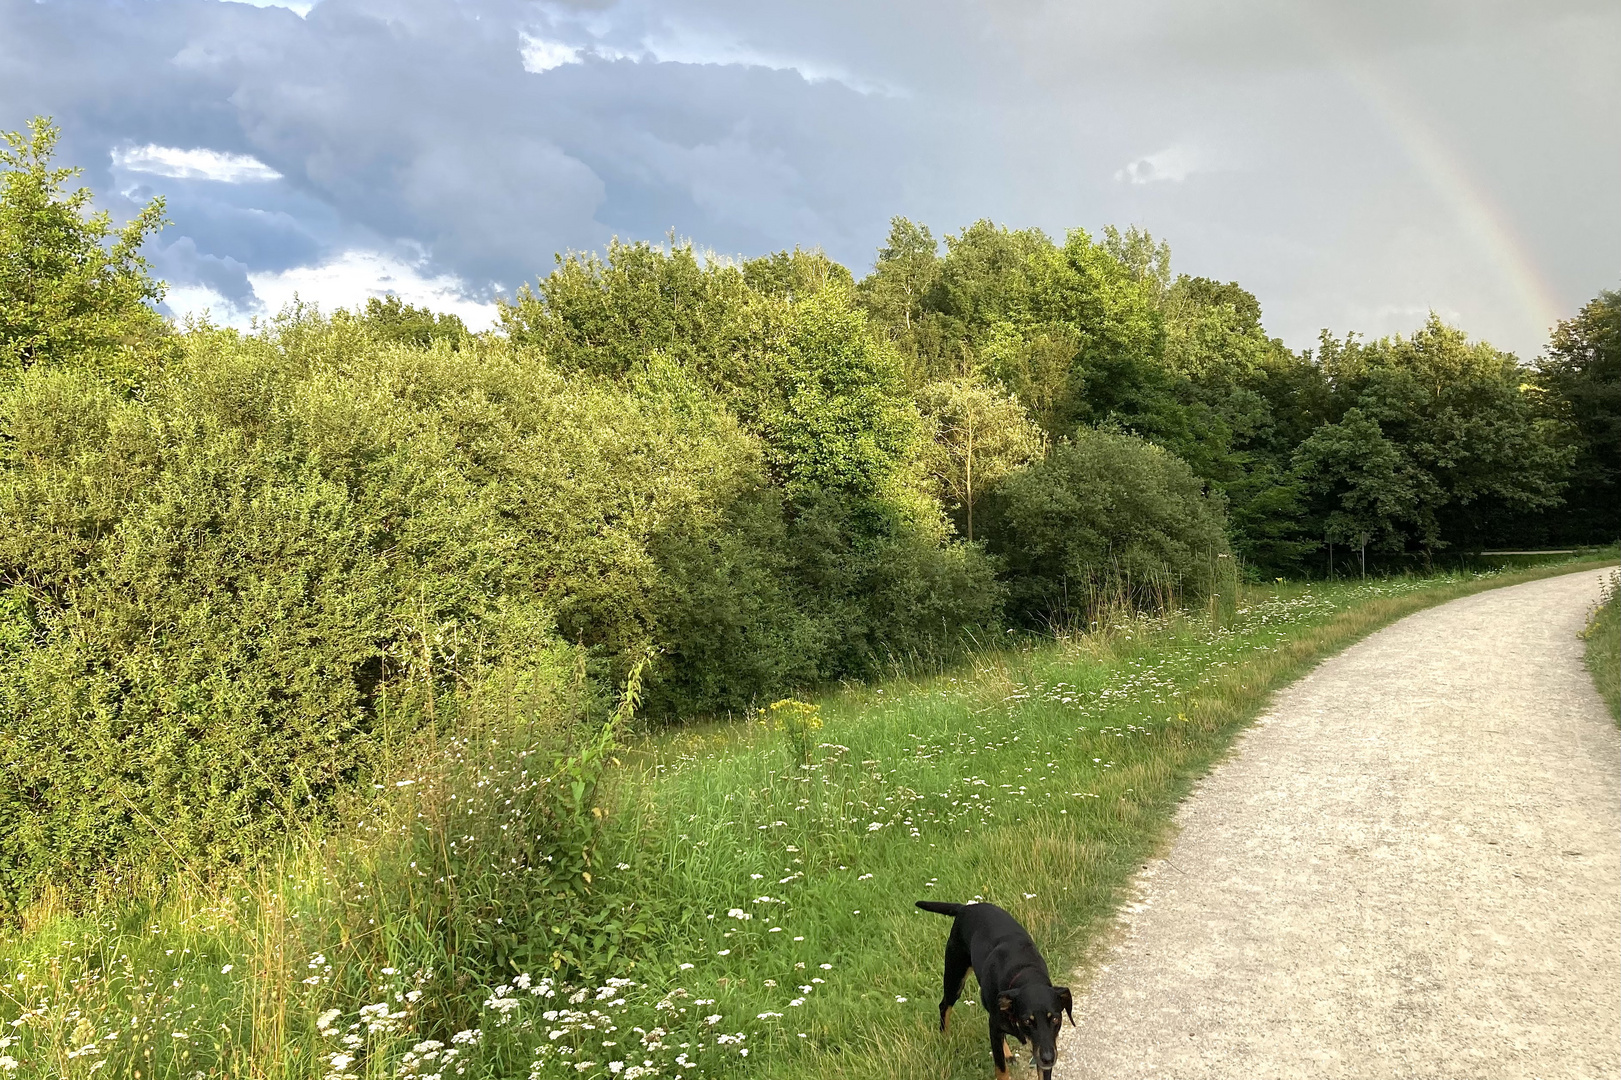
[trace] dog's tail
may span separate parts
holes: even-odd
[[[955,917],[961,914],[967,909],[968,905],[957,903],[949,903],[919,900],[914,903],[916,907],[925,911]]]

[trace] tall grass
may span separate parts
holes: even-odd
[[[1585,662],[1616,723],[1621,724],[1621,572],[1610,576],[1605,585],[1601,601],[1592,614],[1583,635],[1585,639]]]
[[[1173,807],[1272,693],[1321,657],[1407,612],[1469,592],[1577,567],[1572,565],[1517,573],[1245,588],[1207,611],[1106,619],[1083,634],[1010,638],[951,671],[854,686],[754,719],[648,734],[622,747],[508,722],[499,708],[464,703],[465,728],[380,792],[355,804],[345,828],[290,837],[278,856],[233,877],[180,882],[159,906],[132,901],[86,916],[43,902],[0,948],[0,1070],[21,1077],[419,1077],[982,1076],[986,1066],[978,1023],[959,1023],[943,1038],[933,1024],[945,922],[911,908],[916,898],[995,900],[1027,923],[1058,972],[1088,960],[1134,869],[1164,841]],[[601,746],[604,783],[573,788],[588,744]],[[537,816],[564,807],[578,813],[579,832],[540,829]]]

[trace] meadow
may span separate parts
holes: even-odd
[[[784,702],[753,716],[603,741],[604,772],[573,789],[587,827],[568,907],[517,909],[510,883],[534,872],[511,837],[524,830],[529,794],[556,781],[531,730],[467,709],[457,735],[424,751],[417,767],[349,806],[345,825],[295,829],[275,857],[235,874],[182,880],[158,904],[129,900],[81,915],[46,898],[0,944],[0,1065],[6,1077],[322,1077],[825,1077],[854,1074],[978,1078],[989,1068],[972,991],[947,1037],[933,1030],[945,920],[913,909],[915,898],[997,901],[1027,923],[1057,972],[1083,967],[1105,943],[1132,873],[1166,841],[1173,808],[1277,689],[1332,652],[1409,611],[1482,589],[1600,564],[1590,558],[1530,570],[1238,587],[1199,611],[1122,616],[1058,638],[1012,635],[944,671],[849,684],[811,702]]]

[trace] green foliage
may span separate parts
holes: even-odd
[[[1231,559],[1223,532],[1224,516],[1219,497],[1210,496],[1185,463],[1163,449],[1131,435],[1082,428],[1073,439],[1056,445],[1046,459],[1011,475],[986,499],[986,532],[991,550],[1005,561],[1010,582],[1010,614],[1027,626],[1086,624],[1108,607],[1165,607],[1206,596],[1223,573],[1220,563]]]
[[[1370,541],[1378,548],[1401,551],[1410,532],[1429,544],[1436,543],[1437,531],[1432,508],[1439,495],[1432,477],[1413,466],[1397,445],[1385,437],[1378,423],[1353,407],[1338,423],[1321,426],[1298,450],[1294,461],[1310,492],[1319,496],[1328,508],[1322,525],[1327,542],[1364,549]]]
[[[1370,455],[1367,467],[1392,477],[1381,495],[1362,500],[1369,506],[1382,499],[1391,509],[1404,502],[1410,509],[1382,516],[1377,532],[1384,528],[1390,546],[1414,545],[1427,552],[1443,546],[1484,547],[1520,513],[1557,507],[1573,451],[1559,445],[1557,425],[1539,417],[1530,390],[1530,373],[1514,358],[1445,325],[1432,315],[1425,327],[1408,338],[1396,337],[1364,345],[1351,338],[1339,343],[1324,333],[1317,359],[1330,384],[1330,423],[1350,425],[1344,438],[1333,436],[1345,451],[1321,455],[1302,446],[1302,478],[1319,493],[1314,511],[1324,538],[1345,523],[1333,514],[1350,509],[1344,501],[1345,453]],[[1353,452],[1347,448],[1354,443],[1366,449]]]
[[[0,402],[7,436],[0,486],[0,573],[7,584],[0,734],[0,859],[6,905],[13,908],[51,884],[87,890],[143,867],[208,866],[246,859],[285,829],[325,815],[419,732],[451,722],[458,686],[490,668],[548,656],[560,638],[586,650],[594,680],[616,675],[648,647],[660,650],[647,690],[652,717],[745,707],[770,691],[872,672],[896,659],[933,661],[960,648],[965,632],[996,623],[1001,590],[978,552],[952,550],[940,511],[919,489],[920,423],[894,360],[837,281],[785,296],[756,293],[733,268],[705,268],[693,287],[725,296],[735,287],[767,317],[773,333],[757,394],[722,395],[700,341],[642,356],[616,376],[596,353],[571,342],[576,325],[547,310],[539,320],[570,364],[562,373],[539,348],[496,338],[447,337],[424,346],[389,329],[428,323],[384,303],[359,316],[291,310],[255,338],[199,327],[133,399],[106,375],[77,365],[29,367]],[[643,268],[679,280],[695,263],[643,251]],[[817,265],[803,254],[786,258],[776,280]],[[616,310],[605,326],[634,327],[634,314]],[[551,286],[582,289],[565,268]]]
[[[1234,551],[1264,578],[1299,569],[1299,559],[1316,546],[1316,540],[1303,536],[1306,507],[1303,487],[1291,473],[1291,454],[1315,423],[1313,390],[1321,380],[1315,369],[1263,332],[1259,302],[1235,282],[1223,283],[1182,275],[1167,290],[1165,302],[1165,362],[1176,380],[1174,395],[1185,420],[1177,436],[1165,441],[1227,499]]]
[[[766,438],[770,458],[789,496],[800,502],[822,491],[873,500],[900,494],[895,485],[903,483],[920,450],[921,428],[915,408],[907,397],[896,354],[872,335],[866,320],[843,287],[831,287],[794,306],[788,325],[778,391],[762,409],[758,422]]]
[[[1291,452],[1316,421],[1298,421],[1314,369],[1262,332],[1258,302],[1239,286],[1184,276],[1171,281],[1169,246],[1139,229],[1105,229],[1101,244],[1074,230],[1060,247],[1038,231],[1011,232],[982,221],[947,239],[947,254],[940,258],[929,231],[898,217],[873,273],[860,287],[864,304],[901,353],[916,391],[970,376],[1006,390],[1053,436],[1070,430],[1078,423],[1120,425],[1172,450],[1230,501],[1234,547],[1266,575],[1293,568],[1318,541],[1304,537],[1304,492],[1289,473]]]
[[[1621,573],[1612,573],[1604,584],[1599,605],[1593,612],[1583,632],[1585,643],[1585,663],[1615,722],[1621,725]]]
[[[114,229],[108,212],[89,212],[93,193],[86,187],[69,193],[63,186],[81,170],[50,166],[60,131],[42,116],[30,120],[27,133],[0,132],[0,261],[0,386],[11,383],[20,372],[36,365],[88,364],[115,375],[126,386],[138,379],[167,334],[166,324],[149,305],[162,299],[163,286],[152,279],[138,250],[163,224],[163,201],[156,198],[120,229]]]
[[[1041,456],[1046,448],[1043,433],[1029,418],[1018,402],[997,387],[988,386],[972,376],[927,385],[918,392],[918,402],[933,435],[924,462],[943,499],[961,511],[967,540],[974,541],[973,511],[977,499],[992,485],[1013,470]]]
[[[912,466],[921,433],[894,352],[871,332],[850,291],[847,274],[819,253],[783,253],[738,265],[700,257],[690,245],[662,248],[614,243],[605,259],[569,257],[534,290],[524,287],[514,304],[502,306],[504,327],[515,342],[538,345],[559,368],[621,380],[633,379],[657,358],[721,401],[749,430],[763,438],[776,481],[796,500],[822,489],[871,498],[884,497]]]
[[[925,433],[895,350],[868,324],[842,271],[817,252],[783,253],[738,265],[700,256],[689,246],[615,245],[605,259],[573,257],[503,310],[504,325],[515,342],[535,345],[564,370],[606,379],[634,396],[673,395],[683,409],[731,417],[758,442],[767,480],[728,502],[713,533],[673,528],[661,535],[653,553],[669,586],[658,614],[667,658],[650,680],[650,709],[657,715],[708,708],[743,709],[764,689],[870,672],[895,657],[936,657],[951,652],[965,631],[995,623],[1001,595],[980,555],[950,549],[940,510],[921,490]]]
[[[425,307],[415,307],[405,303],[394,293],[382,298],[370,297],[358,315],[374,338],[385,343],[409,344],[426,347],[442,341],[452,348],[458,348],[469,339],[469,333],[460,318],[452,314],[436,314]]]
[[[7,648],[0,665],[6,717],[0,728],[0,864],[11,903],[51,881],[80,884],[136,866],[178,862],[200,866],[244,857],[291,824],[323,813],[413,731],[440,721],[439,699],[487,665],[544,655],[560,632],[612,663],[660,639],[660,619],[676,603],[654,553],[670,531],[712,536],[730,503],[747,500],[765,481],[758,446],[722,414],[683,412],[675,401],[565,380],[534,357],[499,342],[473,342],[458,351],[379,346],[352,320],[330,322],[305,313],[282,320],[267,339],[198,331],[185,338],[186,353],[132,401],[82,370],[29,369],[3,400],[7,458],[0,484],[0,570],[7,584]]]
[[[1564,509],[1554,512],[1554,538],[1562,542],[1609,543],[1621,535],[1621,291],[1604,290],[1574,317],[1559,324],[1536,370],[1539,412],[1564,426],[1564,441],[1574,452]]]
[[[533,287],[522,286],[513,302],[501,304],[502,327],[514,343],[536,345],[559,370],[623,379],[640,369],[654,356],[666,357],[698,384],[724,394],[731,409],[748,421],[776,391],[791,301],[752,286],[741,267],[702,257],[690,244],[665,249],[644,243],[629,245],[615,241],[604,256],[561,256],[556,270]]]

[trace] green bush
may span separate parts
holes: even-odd
[[[248,858],[284,830],[329,812],[342,795],[386,768],[420,731],[452,729],[461,688],[572,644],[598,684],[621,679],[634,657],[657,649],[646,696],[654,717],[745,707],[768,694],[870,670],[896,654],[938,656],[996,616],[996,587],[978,554],[949,547],[937,508],[908,487],[908,413],[861,374],[847,392],[824,376],[816,386],[851,405],[825,411],[830,434],[801,456],[747,430],[712,389],[667,357],[653,356],[627,379],[561,373],[536,349],[489,337],[406,345],[362,319],[292,311],[256,338],[204,328],[180,337],[180,354],[133,395],[86,367],[30,367],[0,399],[0,597],[0,903],[11,909],[50,883],[80,890],[125,879],[135,868],[201,867]],[[785,339],[807,371],[872,354],[862,325],[839,306],[806,309],[814,332]],[[790,495],[778,477],[814,475]]]
[[[675,400],[683,410],[725,412],[758,441],[768,481],[726,504],[721,527],[709,532],[678,526],[663,533],[652,550],[665,586],[657,615],[664,661],[650,675],[648,713],[659,717],[710,709],[743,709],[764,693],[840,677],[865,675],[896,657],[936,658],[959,647],[966,633],[997,621],[1001,593],[981,554],[952,545],[939,505],[923,493],[924,426],[908,394],[898,355],[872,329],[857,305],[846,273],[819,254],[798,251],[737,264],[700,256],[691,248],[614,244],[604,258],[564,258],[556,271],[502,310],[510,339],[538,347],[562,370],[601,378],[641,399]]]
[[[1162,607],[1207,595],[1213,584],[1226,576],[1221,564],[1229,558],[1222,506],[1180,458],[1135,436],[1082,428],[1045,459],[1010,475],[987,497],[986,529],[990,550],[1001,558],[1008,587],[1010,615],[1028,627],[1090,622],[1101,607]]]
[[[559,632],[613,662],[654,641],[667,591],[652,549],[675,526],[699,535],[721,527],[720,508],[764,483],[759,447],[722,413],[684,414],[667,402],[560,377],[536,357],[496,341],[427,350],[377,344],[358,324],[301,315],[262,340],[209,331],[186,336],[186,355],[130,400],[83,371],[28,369],[2,403],[6,436],[0,487],[0,566],[6,582],[0,680],[0,876],[8,907],[49,881],[81,885],[157,864],[205,865],[247,856],[284,829],[320,812],[386,758],[389,744],[445,717],[438,703],[455,684],[496,663],[518,664],[555,646]]]

